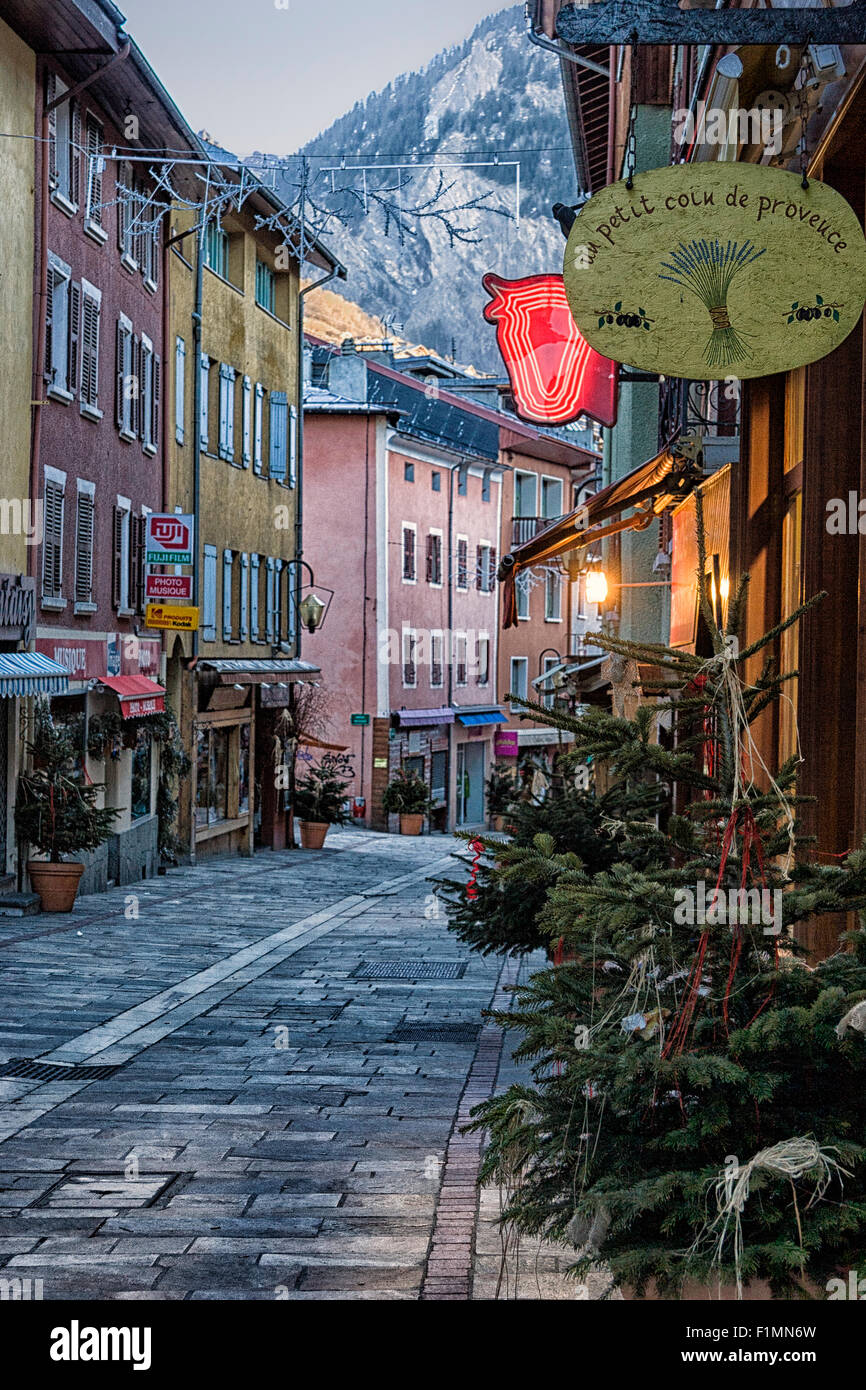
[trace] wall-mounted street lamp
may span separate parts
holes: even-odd
[[[334,591],[316,583],[315,576],[310,565],[304,561],[294,561],[295,565],[309,575],[309,583],[305,585],[298,585],[294,591],[294,599],[299,620],[308,633],[313,634],[322,628],[327,616],[334,596]]]

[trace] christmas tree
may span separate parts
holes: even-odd
[[[785,695],[787,676],[777,673],[771,654],[776,640],[816,599],[747,648],[737,649],[748,581],[742,582],[721,628],[704,587],[705,546],[698,499],[699,597],[714,655],[707,659],[682,651],[599,636],[599,645],[641,664],[654,695],[628,721],[597,708],[581,719],[527,704],[535,718],[574,733],[574,759],[604,761],[615,784],[649,783],[663,790],[666,805],[652,829],[635,818],[619,829],[632,854],[594,872],[564,847],[550,855],[544,904],[535,921],[548,940],[564,942],[563,962],[534,975],[498,1022],[522,1036],[515,1055],[532,1061],[532,1084],[514,1086],[477,1109],[473,1126],[489,1131],[482,1180],[498,1180],[507,1193],[503,1219],[519,1231],[558,1241],[575,1251],[574,1274],[600,1268],[639,1296],[679,1297],[699,1283],[718,1295],[723,1285],[761,1297],[823,1297],[827,1281],[866,1259],[866,933],[862,925],[843,936],[838,953],[814,965],[796,939],[796,929],[821,913],[860,913],[866,906],[866,848],[828,866],[811,861],[797,821],[796,757],[777,770],[765,765],[751,729],[762,709]],[[746,662],[755,656],[764,659],[758,678],[746,679]],[[491,869],[493,883],[507,884],[508,866]]]

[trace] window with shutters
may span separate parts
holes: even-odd
[[[115,188],[117,215],[117,240],[122,262],[130,269],[137,270],[136,247],[136,235],[138,223],[138,201],[135,188],[133,165],[128,161],[121,161],[117,166],[116,184]]]
[[[140,241],[142,270],[145,288],[152,292],[158,288],[159,279],[161,244],[161,232],[163,211],[161,207],[150,204],[143,213],[143,222]]]
[[[489,503],[491,499],[491,473],[489,469],[485,469],[482,480],[481,495],[482,502]]]
[[[118,497],[113,513],[112,560],[112,586],[113,604],[119,613],[129,615],[131,611],[130,606],[130,560],[131,538],[130,532],[131,504],[128,499]]]
[[[99,346],[101,303],[101,292],[86,281],[81,281],[82,300],[80,346],[81,367],[80,380],[80,409],[82,414],[95,419],[101,419],[103,413],[98,406],[99,378]]]
[[[234,408],[236,371],[231,367],[221,362],[219,372],[219,457],[227,461],[234,461]]]
[[[443,547],[442,532],[432,531],[427,536],[426,571],[427,582],[436,587],[441,587],[443,580]]]
[[[442,688],[444,684],[444,634],[440,631],[432,631],[431,636],[431,652],[430,683],[432,688]]]
[[[218,223],[210,223],[207,228],[205,236],[205,265],[224,280],[229,280],[229,236]]]
[[[520,620],[528,620],[530,616],[530,587],[531,579],[529,570],[516,575],[515,584],[516,616]]]
[[[103,152],[104,131],[102,125],[92,113],[88,112],[85,122],[85,143],[84,147],[85,159],[85,231],[101,244],[108,238],[103,225],[103,177],[105,169],[105,160]]]
[[[208,452],[209,434],[208,428],[209,414],[209,387],[211,362],[207,354],[202,354],[200,361],[200,444],[202,452]]]
[[[416,528],[414,524],[403,523],[402,530],[402,578],[404,583],[415,583],[417,578],[416,565]]]
[[[265,389],[261,383],[256,383],[254,394],[253,429],[253,466],[256,473],[261,475],[263,466],[263,437],[264,415],[264,403]]]
[[[469,584],[468,557],[468,537],[458,535],[456,549],[456,584],[458,589],[464,591],[468,590]]]
[[[510,663],[510,680],[509,693],[523,700],[528,699],[528,657],[512,657]],[[512,713],[519,713],[524,712],[523,707],[512,702],[510,707]]]
[[[242,642],[246,641],[249,633],[249,591],[250,569],[250,556],[244,552],[240,557],[239,637]]]
[[[204,641],[216,641],[217,597],[217,566],[218,554],[215,546],[205,544],[203,559],[202,614],[202,635]]]
[[[95,611],[96,606],[93,602],[93,560],[95,497],[95,484],[77,479],[75,552],[75,584],[74,599],[76,612]]]
[[[402,680],[404,688],[415,688],[417,684],[417,671],[416,658],[417,634],[415,630],[405,627],[402,632]]]
[[[150,339],[142,335],[140,347],[140,431],[143,451],[150,454],[156,453],[158,442],[158,426],[160,387],[160,359],[155,354]]]
[[[492,593],[495,586],[496,551],[489,543],[483,542],[477,546],[476,569],[476,589],[485,593]]]
[[[66,475],[46,468],[44,489],[43,518],[42,587],[43,600],[61,602],[63,598],[63,540],[65,489]]]
[[[488,633],[480,633],[478,637],[478,646],[477,685],[482,686],[488,686],[490,678],[490,638]]]
[[[262,261],[257,260],[256,265],[255,288],[255,295],[256,303],[273,315],[275,311],[276,300],[275,291],[275,275],[273,270]]]
[[[560,622],[562,618],[561,607],[561,575],[553,569],[547,569],[545,576],[545,622]]]
[[[459,496],[467,496],[468,490],[468,465],[462,465],[458,470],[457,478],[458,482],[457,491]]]
[[[78,368],[81,301],[80,285],[72,283],[70,267],[49,251],[46,279],[46,306],[44,375],[49,396],[68,403],[76,389]]]
[[[454,645],[455,684],[459,687],[465,687],[468,682],[467,654],[468,642],[466,634],[455,632],[453,641]]]
[[[282,483],[286,482],[288,431],[288,408],[286,392],[272,392],[270,394],[269,426],[270,438],[269,463],[269,476],[274,480]]]
[[[130,516],[130,562],[129,585],[129,606],[135,613],[143,613],[145,605],[145,586],[144,582],[145,566],[145,540],[146,516]]]
[[[139,385],[135,368],[136,348],[131,321],[124,315],[119,315],[116,328],[115,369],[116,383],[116,423],[121,435],[124,439],[131,440],[135,438],[135,422]]]
[[[49,176],[52,200],[66,212],[75,213],[79,207],[82,138],[81,131],[81,113],[79,103],[74,99],[62,101],[48,113],[50,171]],[[68,91],[67,85],[55,73],[47,73],[46,78],[45,101],[48,106]]]
[[[259,605],[261,576],[260,555],[252,554],[250,558],[250,638],[253,643],[260,642],[259,623]]]
[[[178,444],[183,445],[185,436],[185,359],[186,351],[184,339],[176,336],[175,371],[175,437]]]
[[[231,642],[233,634],[232,620],[233,616],[233,583],[234,555],[230,549],[224,549],[223,554],[223,604],[222,611],[223,615],[222,624],[223,630],[222,634],[224,642]]]
[[[242,463],[245,468],[249,467],[252,454],[252,385],[250,377],[245,375],[242,380]]]

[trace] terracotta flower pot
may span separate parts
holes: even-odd
[[[493,830],[497,833],[504,833],[506,828],[506,817],[503,815],[493,815],[492,820]]]
[[[311,822],[300,820],[299,822],[301,845],[302,849],[315,850],[321,850],[324,846],[329,828],[329,823]]]
[[[400,816],[400,831],[401,835],[412,836],[420,836],[423,830],[424,818],[424,814],[408,814],[402,813]]]
[[[33,888],[40,898],[43,911],[52,913],[71,912],[77,893],[80,880],[84,871],[84,865],[77,862],[52,863],[47,861],[31,860],[27,864],[30,880]]]

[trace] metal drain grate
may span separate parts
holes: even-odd
[[[16,1078],[41,1081],[77,1081],[107,1079],[118,1070],[118,1066],[106,1065],[89,1065],[40,1062],[29,1058],[12,1058],[8,1062],[0,1064],[0,1078]]]
[[[414,980],[429,979],[457,979],[462,977],[466,969],[466,962],[408,961],[361,963],[353,973],[353,977],[364,978]]]
[[[477,1045],[481,1026],[467,1023],[445,1023],[438,1025],[408,1022],[396,1026],[387,1040],[390,1043],[426,1043],[473,1047]]]

